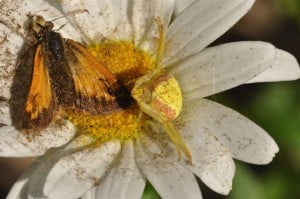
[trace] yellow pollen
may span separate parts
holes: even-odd
[[[125,141],[137,137],[140,131],[142,121],[139,115],[139,110],[136,104],[133,107],[107,115],[92,115],[81,113],[77,113],[66,111],[67,119],[76,126],[78,134],[84,134],[91,138],[94,145],[99,145],[110,140],[116,140]],[[132,86],[130,84],[135,82],[136,79],[154,69],[155,65],[154,59],[153,59],[143,51],[136,49],[132,43],[128,42],[115,42],[107,41],[100,44],[95,44],[87,48],[91,53],[94,56],[107,68],[130,90]]]
[[[106,67],[113,73],[117,76],[118,79],[125,84],[142,76],[151,70],[154,69],[155,65],[154,59],[144,52],[144,51],[136,49],[133,43],[127,42],[105,42],[99,45],[92,45],[89,49],[92,54]]]
[[[68,119],[76,126],[79,133],[87,135],[94,140],[92,143],[96,145],[101,144],[109,140],[117,140],[124,141],[135,138],[140,131],[141,120],[138,117],[138,108],[130,108],[130,109],[119,112],[110,115],[102,116],[98,115],[90,116],[92,115],[87,115],[69,114]]]

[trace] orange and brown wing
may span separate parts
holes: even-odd
[[[31,83],[25,106],[24,114],[22,115],[21,128],[25,130],[41,130],[49,125],[53,117],[56,110],[56,106],[52,90],[50,76],[49,77],[48,67],[45,66],[45,60],[47,55],[44,55],[42,45],[37,45],[36,51],[34,59],[34,63]]]
[[[66,58],[72,74],[74,82],[76,92],[78,96],[77,102],[75,103],[76,107],[82,110],[95,114],[104,114],[115,111],[123,107],[120,105],[120,101],[131,101],[131,97],[129,92],[123,85],[119,83],[115,76],[94,57],[80,44],[72,40],[66,40],[65,45]]]

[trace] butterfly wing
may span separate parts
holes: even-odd
[[[77,95],[75,105],[77,109],[84,110],[90,113],[97,114],[105,114],[113,112],[119,110],[123,107],[118,104],[119,98],[119,93],[125,93],[130,99],[130,94],[125,87],[120,84],[117,80],[114,74],[113,74],[106,68],[94,57],[80,44],[72,40],[68,39],[65,42],[65,52],[66,58],[72,74],[74,82],[76,95]]]
[[[45,64],[47,58],[43,51],[43,45],[38,45],[35,52],[33,70],[31,83],[25,106],[25,109],[22,116],[21,123],[21,128],[25,130],[40,130],[48,126],[52,120],[53,117],[56,111],[56,106],[55,95],[52,91],[51,82],[49,74],[48,68]]]

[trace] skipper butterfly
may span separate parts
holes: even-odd
[[[51,21],[47,21],[41,16],[34,16],[32,26],[34,32],[37,39],[37,45],[35,53],[31,83],[21,120],[21,130],[41,130],[47,127],[61,108],[70,109],[77,112],[84,112],[90,114],[99,114],[105,115],[129,107],[133,102],[130,91],[125,88],[112,72],[111,72],[104,66],[81,44],[70,39],[65,39],[58,33],[52,30],[54,26]]]

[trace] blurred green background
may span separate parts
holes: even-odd
[[[299,199],[300,197],[300,80],[289,82],[267,83],[244,85],[221,94],[212,97],[212,99],[236,110],[255,122],[269,132],[279,145],[280,151],[271,164],[262,166],[251,165],[236,161],[237,166],[236,175],[234,179],[233,188],[229,196],[222,196],[210,191],[204,184],[200,184],[204,199]],[[215,44],[223,43],[232,41],[255,40],[259,40],[271,42],[278,48],[284,49],[297,57],[300,62],[300,0],[256,0],[255,5],[245,17],[228,32],[215,42]],[[156,199],[160,198],[149,184],[142,199]]]

